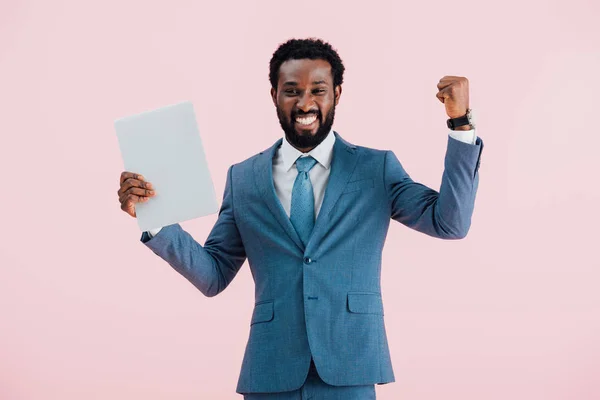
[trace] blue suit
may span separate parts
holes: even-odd
[[[309,242],[304,246],[275,194],[272,173],[272,160],[282,138],[267,150],[229,168],[222,204],[217,221],[203,247],[178,224],[166,226],[152,239],[144,232],[141,241],[207,296],[215,296],[227,287],[247,258],[255,284],[255,304],[250,323],[251,327],[237,387],[238,393],[291,391],[300,388],[306,379],[312,357],[322,380],[331,385],[367,385],[395,381],[386,336],[380,280],[382,251],[391,219],[431,236],[444,239],[463,239],[469,230],[478,183],[478,169],[483,143],[479,137],[474,146],[448,137],[445,168],[439,193],[411,179],[393,152],[351,145],[334,132],[336,137],[328,186]]]

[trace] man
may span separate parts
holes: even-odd
[[[441,239],[459,239],[465,237],[469,229],[478,182],[479,159],[483,145],[465,115],[469,109],[468,80],[462,77],[446,76],[438,83],[438,98],[445,106],[450,126],[443,178],[439,193],[411,179],[392,151],[376,150],[350,144],[332,129],[336,107],[341,97],[344,67],[338,54],[330,45],[320,40],[294,40],[282,44],[274,53],[270,63],[271,94],[284,135],[270,148],[229,168],[223,200],[217,221],[203,247],[176,223],[141,235],[141,241],[197,287],[205,296],[215,296],[226,288],[247,258],[255,283],[255,305],[250,323],[251,327],[237,387],[245,399],[375,399],[375,385],[394,381],[384,322],[380,283],[381,255],[391,218],[415,230]],[[146,201],[156,194],[142,176],[129,172],[122,172],[119,192],[121,208],[135,218],[135,202]]]

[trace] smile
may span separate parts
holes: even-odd
[[[297,117],[295,121],[301,125],[307,126],[310,125],[316,121],[317,117],[316,115],[310,115],[312,116],[304,117]]]

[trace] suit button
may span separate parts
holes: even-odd
[[[307,257],[304,258],[304,263],[307,264],[311,264],[312,262],[311,258]]]

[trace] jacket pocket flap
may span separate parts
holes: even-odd
[[[383,315],[383,307],[381,295],[379,293],[369,292],[349,292],[347,297],[348,299],[348,307],[350,312],[357,313],[378,314]]]
[[[343,193],[346,193],[360,190],[366,188],[370,188],[374,187],[374,182],[372,178],[366,178],[368,179],[363,179],[355,181],[348,182],[344,188]]]
[[[251,325],[261,322],[267,322],[272,320],[274,316],[273,303],[272,299],[269,301],[261,302],[255,305],[252,316],[251,321]]]

